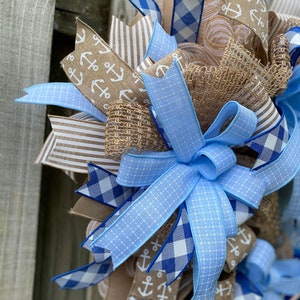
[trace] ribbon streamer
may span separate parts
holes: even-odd
[[[104,152],[105,138],[105,124],[100,122],[81,119],[77,119],[77,116],[68,118],[66,117],[54,116],[50,116],[50,121],[53,129],[46,141],[37,159],[38,162],[68,171],[80,173],[87,173],[87,162],[94,162],[114,173],[118,172],[119,162],[108,158],[107,159]]]
[[[26,95],[20,98],[15,100],[16,102],[23,103],[39,104],[50,105],[55,105],[84,112],[92,116],[98,120],[102,122],[106,122],[106,116],[87,100],[80,92],[72,83],[46,83],[42,84],[35,85],[25,89]]]
[[[118,99],[133,102],[138,102],[143,105],[147,105],[149,101],[141,76],[116,54],[113,50],[95,31],[82,21],[78,19],[77,24],[77,38],[75,46],[75,50],[62,60],[61,64],[66,74],[70,80],[87,98],[93,104],[101,111],[105,114],[110,102]]]
[[[153,33],[153,24],[150,15],[148,15],[138,20],[135,24],[127,25],[116,17],[112,15],[112,20],[111,24],[110,31],[109,45],[131,68],[136,69],[142,62],[151,37]]]
[[[296,26],[287,31],[286,34],[287,37],[289,42],[290,53],[291,59],[291,65],[294,67],[297,63],[298,59],[300,55],[300,27]]]
[[[161,23],[162,17],[160,9],[154,0],[130,0],[131,3],[141,14],[145,16],[149,14],[150,14],[152,21],[155,22],[156,20],[160,23]]]

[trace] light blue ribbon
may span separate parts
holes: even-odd
[[[228,201],[227,194],[252,207],[257,208],[263,196],[276,190],[293,178],[299,167],[299,159],[296,154],[299,146],[299,132],[295,123],[295,117],[287,105],[283,107],[285,114],[290,116],[291,136],[290,141],[278,159],[257,171],[236,165],[235,156],[230,146],[241,144],[251,136],[257,126],[255,113],[232,101],[225,105],[208,131],[203,136],[189,94],[178,66],[175,61],[162,79],[144,75],[143,78],[152,104],[167,135],[174,149],[163,153],[147,152],[140,155],[128,154],[123,156],[117,180],[119,184],[126,186],[151,186],[139,197],[108,227],[90,243],[92,248],[104,248],[110,251],[114,268],[118,266],[143,245],[167,220],[179,205],[185,201],[195,245],[194,270],[194,299],[213,299],[217,280],[222,269],[226,254],[226,236],[236,235],[236,226],[233,212],[228,216],[220,202]],[[229,118],[233,118],[225,130],[221,131],[224,124]]]
[[[152,35],[144,57],[144,58],[149,57],[155,62],[159,61],[161,59],[171,53],[177,49],[177,44],[176,40],[174,36],[171,36],[165,32],[161,25],[160,25],[158,21],[154,22],[154,27]]]
[[[98,120],[102,122],[106,122],[106,116],[101,112],[85,98],[77,88],[71,83],[63,83],[58,82],[54,83],[47,83],[35,85],[25,89],[26,95],[14,101],[21,103],[37,104],[50,105],[55,105],[84,112],[94,117]]]
[[[173,213],[178,206],[185,201],[195,245],[194,271],[195,299],[212,299],[214,295],[216,282],[223,267],[226,255],[226,236],[236,235],[236,225],[233,211],[225,213],[221,201],[229,201],[224,190],[249,206],[257,208],[261,199],[265,193],[266,186],[262,180],[255,177],[251,170],[236,165],[235,155],[228,145],[242,143],[250,137],[255,129],[257,120],[254,113],[235,102],[228,102],[204,136],[202,133],[188,91],[178,66],[175,62],[162,80],[144,74],[144,80],[150,98],[174,150],[162,153],[149,152],[138,155],[129,154],[123,156],[117,180],[119,184],[127,186],[151,186],[122,213],[117,220],[92,242],[92,247],[100,247],[110,250],[115,269],[147,241],[166,221]],[[222,126],[230,117],[234,117],[225,131],[221,132]],[[224,217],[227,221],[224,225]]]
[[[281,295],[291,296],[300,292],[300,259],[294,259],[276,260],[276,255],[272,246],[266,241],[259,239],[257,239],[255,247],[251,250],[244,263],[239,268],[263,295],[263,299],[282,299]]]

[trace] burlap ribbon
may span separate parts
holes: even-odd
[[[75,46],[75,50],[62,60],[61,64],[66,74],[76,87],[101,111],[105,113],[110,102],[117,99],[126,99],[127,101],[138,102],[144,104],[149,103],[148,96],[144,87],[140,74],[135,71],[124,61],[115,52],[97,33],[86,24],[78,19],[77,22],[77,38]]]
[[[232,272],[237,266],[248,254],[254,245],[256,240],[256,237],[254,233],[250,228],[250,227],[244,224],[239,227],[237,235],[233,237],[227,238],[227,252],[225,264],[223,270],[228,273]]]

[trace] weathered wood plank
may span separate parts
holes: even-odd
[[[0,117],[1,136],[0,151],[0,164],[2,173],[0,177],[0,187],[1,191],[0,202],[0,300],[28,300],[32,299],[35,269],[36,240],[40,185],[40,166],[34,165],[34,160],[43,139],[44,133],[45,107],[15,104],[14,99],[23,95],[23,89],[28,86],[48,80],[52,30],[55,0],[15,0],[13,1],[0,1]]]

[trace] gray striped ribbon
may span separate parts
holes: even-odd
[[[286,1],[278,0],[272,0],[270,6],[270,11],[275,11],[284,14],[292,15],[296,16],[300,16],[300,1],[298,0],[290,0]]]
[[[150,15],[146,15],[148,16],[143,17],[136,22],[132,25],[127,25],[116,17],[112,15],[112,20],[111,25],[109,43],[111,48],[131,67],[135,69],[141,63],[143,59],[153,31],[153,24]]]
[[[272,128],[273,126],[279,122],[281,117],[279,113],[271,99],[270,97],[263,106],[256,111],[255,112],[256,115],[258,120],[257,126],[254,135],[264,132]]]
[[[71,117],[49,116],[52,127],[52,131],[45,142],[36,160],[36,163],[41,163],[60,169],[67,171],[79,173],[88,173],[87,162],[92,162],[116,174],[119,166],[119,162],[106,158],[104,151],[105,151],[105,124],[97,121],[96,120],[81,113]]]

